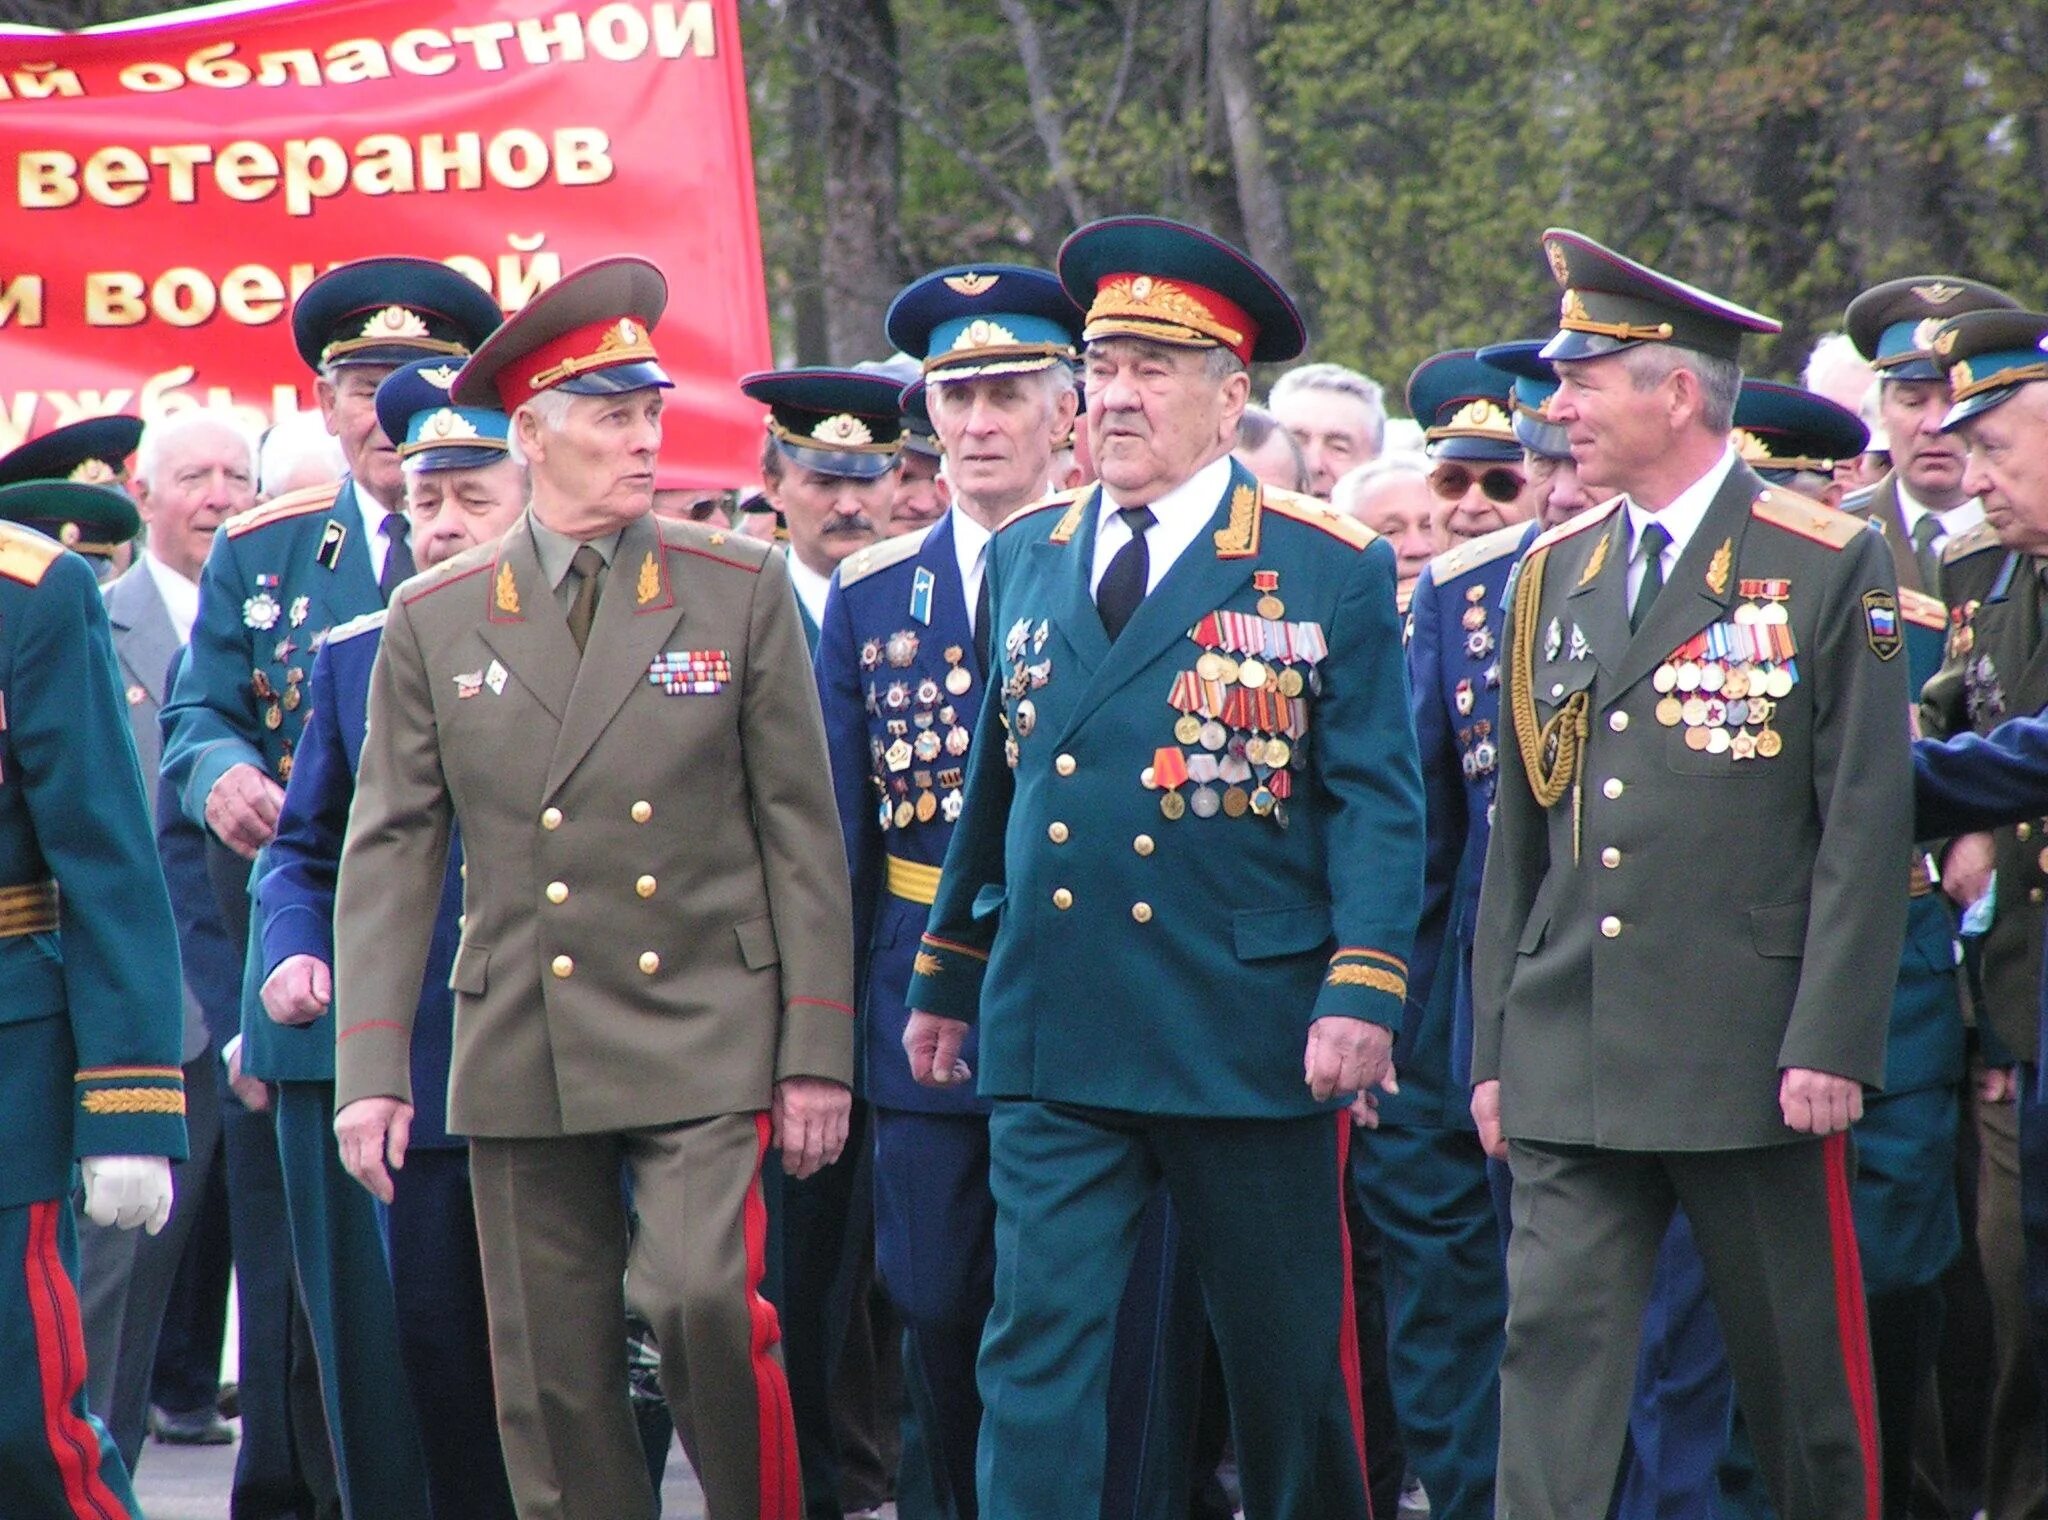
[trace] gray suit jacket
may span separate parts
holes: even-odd
[[[154,580],[139,554],[133,566],[102,589],[115,651],[122,674],[132,734],[147,794],[155,805],[162,741],[157,715],[165,697],[168,668],[181,643]],[[181,1060],[190,1063],[207,1048],[208,1038],[199,1002],[188,985],[183,990],[184,1026]]]

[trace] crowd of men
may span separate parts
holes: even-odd
[[[1318,361],[1291,296],[1240,250],[1178,222],[1127,215],[1079,229],[1050,271],[994,262],[936,269],[898,294],[869,365],[768,370],[735,382],[766,412],[757,486],[669,477],[661,271],[625,255],[582,267],[511,316],[445,265],[395,256],[338,266],[305,289],[291,322],[319,407],[256,440],[224,412],[78,423],[0,458],[0,1343],[24,1375],[0,1389],[0,1513],[121,1517],[146,1440],[229,1441],[217,1377],[229,1265],[240,1305],[234,1520],[633,1520],[652,1515],[678,1437],[713,1517],[1246,1516],[2032,1516],[2048,1512],[2048,1111],[2037,1094],[2047,853],[2048,316],[1968,278],[1911,274],[1859,293],[1798,386],[1745,378],[1741,345],[1778,324],[1562,228],[1541,245],[1561,292],[1556,319],[1419,365],[1394,420],[1374,380]]]

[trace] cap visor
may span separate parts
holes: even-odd
[[[1518,414],[1513,421],[1514,432],[1526,451],[1541,457],[1559,459],[1571,457],[1567,430],[1553,424],[1538,422]]]
[[[1440,460],[1455,460],[1492,463],[1520,463],[1523,451],[1518,443],[1500,440],[1466,437],[1453,437],[1429,443],[1426,450],[1430,458]]]
[[[899,456],[895,453],[856,453],[803,447],[778,439],[777,446],[786,459],[800,468],[827,475],[859,480],[877,480],[896,466]]]
[[[464,445],[434,447],[416,451],[403,457],[405,467],[414,471],[430,473],[486,468],[505,461],[508,455],[506,448]]]
[[[658,363],[644,361],[587,371],[558,382],[551,388],[578,395],[613,395],[646,388],[672,388],[673,382]]]
[[[2000,386],[1976,394],[1952,406],[1945,416],[1940,426],[1940,431],[1947,432],[1952,431],[1962,424],[1993,409],[2011,397],[2017,386]]]
[[[1602,335],[1565,330],[1558,333],[1541,349],[1539,357],[1554,361],[1588,360],[1618,352],[1638,345]]]

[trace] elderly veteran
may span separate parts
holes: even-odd
[[[37,481],[57,481],[124,488],[128,480],[127,461],[136,449],[145,427],[140,420],[125,416],[92,417],[54,429],[0,456],[0,485]],[[66,517],[33,522],[14,518],[59,540],[63,546],[85,557],[100,582],[106,583],[123,573],[131,562],[133,536],[88,535],[87,525],[109,515],[111,509],[73,498],[70,503],[85,521]]]
[[[1473,1109],[1483,1141],[1515,1171],[1498,1502],[1510,1514],[1580,1515],[1605,1509],[1623,1442],[1631,1369],[1657,1245],[1681,1205],[1697,1239],[1761,1470],[1781,1514],[1866,1516],[1880,1481],[1845,1132],[1883,1072],[1885,1021],[1907,904],[1895,884],[1911,850],[1903,646],[1889,555],[1858,521],[1762,483],[1730,447],[1741,337],[1778,325],[1559,228],[1543,244],[1562,291],[1559,334],[1545,347],[1561,381],[1550,407],[1586,476],[1625,494],[1537,538],[1518,573],[1509,616],[1500,774],[1474,953]]]
[[[448,986],[461,906],[460,863],[452,859],[435,917],[429,966],[420,992],[412,1053],[413,1085],[422,1097],[399,1152],[409,1161],[386,1213],[387,1255],[407,1390],[419,1411],[432,1509],[437,1519],[509,1517],[513,1512],[499,1449],[466,1143],[447,1129],[445,1109],[452,1040],[452,999]],[[386,613],[382,609],[331,629],[307,682],[312,707],[259,889],[263,923],[264,1008],[280,1023],[297,1026],[323,1018],[333,1002],[335,883],[365,730],[368,687]],[[505,414],[494,409],[454,407],[448,393],[457,369],[437,357],[405,364],[379,384],[376,399],[380,428],[397,442],[416,557],[423,569],[502,536],[525,506],[524,474],[507,459]]]
[[[1086,313],[1088,419],[1102,486],[1009,518],[989,548],[994,700],[982,711],[966,797],[911,982],[905,1043],[918,1079],[947,1086],[970,1077],[960,1047],[975,1027],[981,1094],[995,1101],[989,1129],[998,1254],[995,1305],[981,1355],[980,1511],[997,1516],[1092,1514],[1102,1486],[1111,1323],[1145,1203],[1163,1178],[1210,1310],[1237,1430],[1246,1508],[1264,1516],[1364,1515],[1368,1507],[1342,1192],[1351,1100],[1386,1085],[1420,883],[1420,795],[1399,659],[1392,553],[1370,531],[1308,499],[1264,489],[1228,456],[1250,385],[1246,365],[1294,357],[1305,335],[1287,293],[1243,254],[1198,230],[1153,217],[1117,217],[1082,228],[1061,249],[1060,278]]]
[[[709,1516],[798,1516],[801,1492],[775,1313],[760,1297],[766,1230],[760,1163],[773,1148],[799,1177],[835,1159],[845,1141],[852,1063],[850,910],[818,707],[784,566],[764,544],[651,515],[666,377],[652,339],[668,290],[652,264],[622,256],[581,268],[526,306],[465,365],[450,395],[457,406],[496,406],[510,415],[512,454],[530,467],[531,506],[504,537],[445,562],[406,588],[390,609],[370,690],[368,725],[337,892],[337,1130],[350,1171],[382,1197],[413,1117],[411,1042],[455,828],[469,869],[450,983],[456,995],[447,1124],[468,1137],[501,1435],[516,1508],[523,1517],[636,1520],[656,1507],[620,1370],[626,1293],[654,1330],[675,1422],[692,1432]],[[640,1221],[629,1251],[621,1167]]]
[[[1446,351],[1423,361],[1410,376],[1406,397],[1412,414],[1424,430],[1425,449],[1433,464],[1431,485],[1442,505],[1441,527],[1445,541],[1453,545],[1535,517],[1538,502],[1523,466],[1524,448],[1511,420],[1513,377],[1497,367],[1480,362],[1473,349]]]
[[[137,1516],[125,1463],[104,1426],[86,1410],[76,1275],[76,1235],[67,1191],[82,1176],[85,1215],[98,1225],[161,1232],[173,1206],[172,1162],[186,1156],[176,938],[102,601],[88,564],[51,537],[0,520],[0,691],[5,691],[5,727],[0,736],[0,1123],[0,1361],[11,1370],[0,1396],[0,1489],[11,1512]],[[0,518],[74,523],[103,541],[132,537],[138,524],[131,501],[114,489],[66,480],[0,485]]]

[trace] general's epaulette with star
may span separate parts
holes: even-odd
[[[1363,549],[1380,537],[1376,531],[1347,514],[1338,513],[1317,499],[1279,488],[1267,487],[1262,492],[1264,509],[1283,517],[1319,529],[1357,549]]]
[[[1516,552],[1527,527],[1525,523],[1513,523],[1475,538],[1467,540],[1431,560],[1428,567],[1433,584],[1440,586]]]
[[[694,523],[663,520],[659,525],[659,535],[665,551],[690,555],[758,575],[775,545],[727,529],[707,527]]]
[[[858,551],[841,564],[837,572],[841,588],[848,588],[878,572],[912,557],[920,550],[931,530],[927,529],[904,534],[872,544]]]
[[[1752,504],[1752,517],[1838,551],[1844,549],[1860,535],[1873,530],[1865,519],[1834,509],[1816,500],[1785,489],[1774,487],[1761,492]]]
[[[226,519],[223,526],[228,537],[237,538],[259,527],[327,510],[338,497],[340,486],[339,481],[303,488],[280,496]]]
[[[994,530],[998,533],[1027,518],[1052,508],[1070,508],[1076,505],[1092,490],[1092,485],[1056,492],[1020,507],[1008,515]]]
[[[332,645],[382,628],[388,616],[388,608],[380,608],[374,611],[357,616],[331,628],[326,635],[325,644]]]
[[[1530,545],[1531,552],[1561,542],[1594,525],[1605,522],[1620,505],[1623,498],[1618,495],[1578,513],[1540,534]]]
[[[402,583],[401,600],[408,606],[434,592],[493,566],[500,544],[495,542],[474,546]]]
[[[1899,612],[1908,622],[1939,632],[1945,632],[1948,625],[1947,607],[1939,598],[1901,586],[1898,591]]]
[[[1940,563],[1947,565],[1981,552],[1993,549],[2003,550],[2004,546],[1991,523],[1983,522],[1964,533],[1951,538],[1944,544]]]
[[[37,585],[57,558],[65,552],[61,544],[43,534],[14,523],[0,521],[0,576],[28,586]]]

